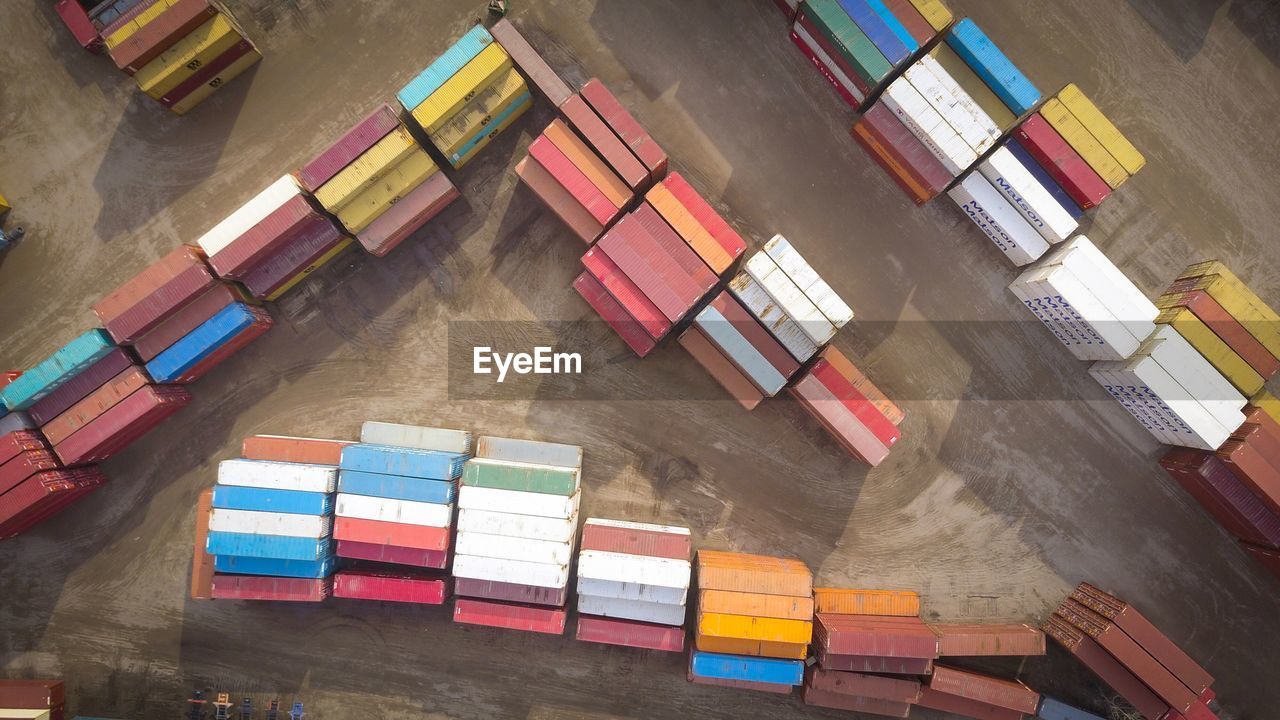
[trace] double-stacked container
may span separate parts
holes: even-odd
[[[727,291],[721,291],[695,318],[693,323],[679,338],[680,344],[747,410],[754,409],[763,398],[777,395],[801,366],[783,346],[746,307]]]
[[[522,76],[514,69],[511,57],[483,26],[476,25],[398,93],[400,102],[451,165],[459,168],[472,158],[494,137],[509,126],[531,106],[531,96]]]
[[[143,92],[177,114],[184,114],[259,61],[262,56],[227,9],[213,0],[142,0],[101,30],[100,35],[109,55],[118,68],[132,77]]]
[[[684,650],[686,604],[691,578],[692,543],[689,528],[590,518],[584,523],[578,560],[578,621],[576,638],[584,641],[674,652]]]
[[[1037,712],[1040,701],[1040,695],[1019,681],[999,678],[938,664],[934,668],[916,703],[922,707],[987,720],[1023,720],[1025,714]]]
[[[839,349],[829,346],[822,350],[817,361],[808,367],[791,388],[791,393],[803,409],[813,416],[847,453],[874,467],[882,463],[900,437],[899,426],[905,417],[900,408],[881,391]]]
[[[576,446],[498,437],[480,437],[476,445],[476,457],[465,464],[459,494],[458,530],[453,569],[456,599],[454,622],[560,635],[565,629],[568,586],[581,494],[582,449]]]
[[[64,712],[65,690],[63,680],[28,680],[2,679],[0,683],[0,717],[9,718],[32,718],[36,720],[64,720]]]
[[[489,29],[494,39],[510,56],[514,64],[551,104],[554,107],[558,107],[573,94],[569,87],[514,26],[505,18],[500,20]]]
[[[801,560],[716,551],[699,550],[697,554],[697,581],[699,596],[695,642],[696,648],[691,655],[688,679],[692,682],[787,694],[803,682],[804,662],[813,633],[813,599],[812,574]]]

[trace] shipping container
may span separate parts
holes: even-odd
[[[1245,396],[1251,396],[1262,390],[1265,380],[1249,364],[1192,312],[1188,309],[1175,307],[1161,312],[1156,321],[1158,324],[1170,325]]]
[[[750,379],[752,383],[764,394],[771,397],[781,391],[788,381],[753,344],[713,306],[708,305],[696,317],[694,321],[700,331],[724,356],[732,361],[735,367]]]
[[[953,713],[976,720],[1023,720],[1024,716],[1021,712],[988,704],[949,694],[940,692],[929,687],[922,687],[920,699],[915,703],[920,707]]]
[[[813,638],[813,622],[807,621],[733,615],[706,612],[700,609],[697,621],[697,632],[704,636],[796,644],[806,644]]]
[[[903,77],[890,84],[880,97],[880,101],[894,114],[946,169],[952,177],[960,175],[977,160],[977,154],[913,86]]]
[[[456,168],[460,168],[471,160],[499,134],[505,130],[533,106],[531,96],[527,89],[496,112],[491,121],[485,124],[479,133],[470,138],[456,150],[446,156],[451,165]]]
[[[671,323],[635,283],[608,255],[593,248],[587,251],[582,257],[581,262],[590,274],[603,286],[630,317],[641,325],[649,336],[656,340],[661,339],[671,327]]]
[[[689,683],[721,687],[726,687],[738,690],[747,690],[784,695],[793,694],[795,687],[789,684],[782,684],[766,683],[695,676],[691,670],[686,676]],[[781,3],[786,0],[776,0]]]
[[[339,473],[338,491],[342,493],[446,505],[453,502],[456,496],[456,489],[452,481],[433,480],[342,469]]]
[[[1032,227],[1049,243],[1064,242],[1078,227],[1078,222],[1024,166],[1005,145],[999,148],[977,166],[979,171],[997,191],[1001,193]]]
[[[233,556],[215,556],[213,566],[217,573],[230,574],[312,579],[328,577],[333,574],[335,563],[333,558],[329,557],[319,560],[285,560],[270,558],[240,557]]]
[[[764,395],[748,377],[738,369],[734,363],[709,340],[704,332],[695,325],[690,327],[678,337],[678,341],[721,385],[736,400],[748,411],[752,410],[764,399]]]
[[[578,575],[577,588],[579,594],[626,600],[635,600],[673,605],[678,605],[686,602],[688,592],[687,588],[668,585],[652,585],[626,580],[600,579]]]
[[[698,587],[703,590],[720,590],[811,597],[812,593],[812,575],[806,565],[800,560],[709,550],[699,550],[697,554],[698,574]]]
[[[567,586],[569,575],[568,563],[562,565],[459,554],[455,551],[452,574],[457,577],[550,588],[554,589]]]
[[[517,164],[515,169],[518,176],[531,191],[536,195],[581,239],[590,246],[605,229],[547,170],[532,157],[526,157]]]
[[[813,641],[830,654],[931,659],[938,657],[938,640],[923,622],[915,618],[883,618],[872,616],[858,616],[817,613]]]
[[[1022,656],[1043,655],[1047,652],[1043,631],[1025,624],[964,624],[956,623],[940,624],[930,623],[929,627],[937,637],[940,657],[963,656]]]
[[[251,49],[246,53],[240,56],[218,74],[173,103],[169,110],[178,115],[184,115],[209,97],[218,89],[222,87],[246,71],[262,59],[262,54],[255,49]]]
[[[1039,703],[1039,694],[1015,680],[1007,680],[935,664],[928,686],[932,691],[956,696],[983,703],[1024,713],[1035,713]]]
[[[795,660],[784,660],[769,658],[739,657],[695,651],[691,654],[691,672],[694,676],[714,679],[735,680],[797,686],[803,683],[803,662]]]
[[[339,557],[351,559],[437,569],[444,569],[448,566],[449,555],[448,551],[429,550],[388,545],[357,542],[339,539],[336,543],[335,555]]]
[[[285,462],[250,459],[232,459],[219,462],[217,484],[324,493],[331,493],[335,491],[338,472],[336,468],[323,465],[304,464],[299,462]],[[257,439],[270,436],[254,436],[254,447],[260,450],[264,448]],[[277,456],[282,453],[269,451],[254,454]],[[298,446],[290,443],[289,453],[299,452]],[[284,444],[274,441],[277,446]]]
[[[326,216],[308,224],[287,244],[256,266],[241,279],[244,285],[255,298],[273,301],[330,261],[353,243]]]
[[[736,258],[723,248],[710,233],[676,197],[664,183],[657,183],[646,194],[647,203],[718,276],[729,268]]]
[[[1191,266],[1180,275],[1170,289],[1185,292],[1196,290],[1205,290],[1246,327],[1273,355],[1280,357],[1280,316],[1263,301],[1224,265],[1218,261],[1210,261]]]
[[[241,37],[235,44],[201,65],[197,71],[156,99],[164,106],[181,115],[211,95],[215,89],[241,71],[242,66],[246,67],[254,63],[261,57],[251,41]]]
[[[655,343],[652,337],[609,292],[590,272],[584,271],[573,282],[574,289],[606,322],[638,357],[643,357],[653,350]]]
[[[1280,516],[1266,507],[1253,491],[1243,484],[1219,458],[1206,452],[1184,448],[1174,448],[1159,461],[1163,468],[1190,494],[1229,532],[1240,539],[1269,546],[1280,546]]]
[[[581,491],[569,496],[564,496],[530,492],[515,491],[468,486],[463,486],[458,493],[458,507],[462,509],[480,510],[560,519],[573,517],[577,513]]]
[[[306,515],[290,513],[251,511],[215,508],[211,511],[210,524],[210,531],[275,536],[314,538],[330,537],[332,529],[332,516]]]
[[[397,97],[403,107],[408,110],[413,110],[435,92],[474,58],[493,43],[494,39],[482,25],[477,24],[451,46],[408,84],[398,92]]]
[[[104,460],[123,449],[189,403],[192,396],[180,387],[143,386],[56,445],[54,449],[59,458],[65,465],[72,466]]]
[[[716,637],[708,636],[695,633],[695,644],[698,650],[720,654],[804,660],[809,656],[809,644],[779,643],[775,642]]]
[[[866,714],[888,717],[908,718],[911,708],[911,704],[841,694],[820,690],[805,686],[803,693],[803,700],[806,705],[851,711]]]
[[[550,588],[495,581],[466,578],[455,578],[455,595],[507,602],[564,607],[568,594],[568,587]]]
[[[520,462],[568,467],[582,467],[583,448],[577,446],[550,442],[488,436],[482,436],[478,439],[475,453],[476,457],[502,461]]]
[[[1156,306],[1161,309],[1180,307],[1190,310],[1234,351],[1265,379],[1269,379],[1280,371],[1280,360],[1270,353],[1248,330],[1205,290],[1196,290],[1192,292],[1167,294],[1156,300]]]
[[[699,256],[671,227],[649,203],[643,202],[633,211],[632,215],[638,223],[668,256],[675,260],[687,276],[697,288],[701,297],[714,287],[718,281],[718,277]]]
[[[369,188],[389,171],[409,158],[411,154],[421,149],[405,127],[401,124],[349,163],[314,192],[315,199],[326,209],[335,214]]]
[[[668,156],[649,134],[598,78],[591,78],[583,86],[580,92],[582,98],[602,119],[648,169],[651,182],[658,182],[667,172]]]
[[[829,653],[819,645],[814,648],[819,667],[830,670],[887,674],[916,675],[927,675],[932,671],[933,659],[920,658],[844,655]]]
[[[1164,718],[1170,711],[1169,705],[1161,700],[1131,672],[1104,650],[1093,640],[1066,621],[1056,616],[1051,616],[1044,626],[1045,633],[1067,649],[1070,653],[1146,718]]]
[[[246,438],[242,444],[243,459],[314,465],[338,466],[343,448],[354,443],[350,441],[292,437],[271,435],[255,435]],[[330,485],[329,492],[334,488]]]
[[[1147,162],[1142,155],[1133,145],[1089,99],[1085,96],[1077,85],[1069,83],[1056,97],[1088,130],[1106,150],[1109,154],[1117,160],[1129,175],[1135,175]]]
[[[793,26],[790,35],[793,42],[810,61],[819,72],[834,88],[839,96],[856,111],[867,98],[867,83],[859,77],[848,65],[847,61],[835,59],[841,55],[836,46],[814,27],[807,15],[802,13]]]
[[[906,61],[912,52],[896,34],[883,17],[876,12],[867,0],[839,0],[840,5],[854,22],[858,25],[889,64],[894,67]]]
[[[702,227],[706,229],[726,253],[735,260],[745,252],[746,244],[742,238],[706,200],[678,172],[671,172],[661,182]]]
[[[606,198],[615,210],[611,212],[604,205],[599,208],[609,216],[608,220],[597,218],[601,223],[606,224],[615,217],[617,210],[625,210],[635,195],[632,191],[596,153],[584,144],[562,120],[555,118],[544,130],[545,141],[553,145],[569,163],[568,167],[558,161],[558,156],[550,154],[554,161],[539,155],[532,143],[529,148],[530,154],[557,177],[558,181],[577,197],[595,198],[592,187]],[[591,185],[585,186],[573,171],[575,168]],[[534,142],[539,143],[544,141],[540,138]],[[559,171],[563,166],[565,175]],[[584,206],[590,207],[584,199]]]
[[[676,259],[670,256],[633,216],[628,215],[619,220],[600,240],[597,246],[644,294],[672,323],[680,322],[705,291],[684,270]]]
[[[0,400],[10,412],[27,410],[114,350],[116,346],[102,329],[94,329],[84,333],[61,348],[52,355],[26,371],[0,390]]]
[[[609,582],[630,585],[640,585],[651,588],[667,588],[678,591],[681,599],[674,602],[681,603],[690,585],[691,567],[689,561],[657,557],[648,557],[621,553],[587,550],[578,553],[578,579]],[[580,586],[579,591],[584,594],[594,594],[622,599],[651,599],[656,602],[665,602],[659,598],[627,597],[613,594],[589,592]]]
[[[463,486],[570,496],[578,490],[581,470],[575,467],[558,467],[547,465],[502,461],[480,458],[466,462],[460,482]]]
[[[123,349],[116,349],[73,377],[53,392],[28,409],[28,414],[34,423],[43,426],[87,397],[96,390],[127,369],[131,363],[128,355]]]
[[[948,186],[954,177],[937,159],[887,107],[881,104],[874,104],[852,128],[852,135],[891,176],[916,204],[923,204],[934,197]]]
[[[106,482],[106,477],[97,468],[79,468],[71,470],[47,471],[31,476],[16,487],[0,495],[0,540],[16,536],[53,516],[96,488]]]
[[[532,539],[567,542],[575,535],[577,518],[576,513],[567,518],[554,518],[462,508],[458,514],[458,530]]]
[[[342,469],[441,480],[450,480],[460,476],[467,455],[463,453],[451,453],[413,448],[366,444],[356,444],[345,447],[342,452],[340,465]]]
[[[460,196],[459,191],[444,173],[436,172],[420,185],[412,190],[357,234],[357,239],[366,250],[378,257],[383,257],[418,230]]]
[[[553,107],[558,107],[572,95],[572,90],[546,62],[509,21],[503,17],[489,29],[493,37],[511,57],[515,64],[551,103]]]
[[[401,126],[397,112],[390,105],[384,104],[364,118],[297,173],[298,182],[307,191],[313,193],[380,140]]]
[[[175,44],[138,69],[134,74],[134,78],[140,89],[150,97],[158,99],[190,77],[203,66],[235,45],[242,37],[230,16],[220,12],[184,36]]]
[[[132,21],[117,25],[125,16],[103,29],[102,36],[107,39],[108,53],[118,68],[131,76],[219,13],[219,8],[208,0],[178,0],[157,4],[165,8],[156,16],[147,18],[132,16]],[[130,13],[143,7],[139,3]]]
[[[800,17],[811,19],[814,27],[829,41],[836,52],[854,71],[868,90],[867,94],[891,73],[893,67],[860,26],[856,24],[843,7],[834,0],[809,0],[804,5]]]
[[[810,375],[819,382],[849,410],[861,424],[874,434],[876,438],[886,449],[891,447],[901,438],[898,429],[880,410],[876,405],[832,365],[825,360],[821,359],[810,368]]]
[[[787,274],[767,252],[757,252],[745,264],[744,272],[758,283],[782,312],[792,319],[816,346],[826,343],[834,336],[837,328],[821,311],[798,284]]]
[[[1021,115],[1033,109],[1042,97],[1040,92],[970,18],[964,18],[955,24],[948,33],[946,40],[948,45],[970,65],[974,70],[993,90],[1015,115]]]
[[[50,451],[47,443],[38,431],[28,430],[17,430],[0,436],[0,466],[27,451]]]
[[[134,306],[117,316],[105,321],[105,328],[118,343],[127,344],[157,325],[166,317],[192,301],[215,284],[216,280],[202,260],[181,272],[171,280],[156,288]]]
[[[685,636],[683,628],[609,618],[579,615],[575,638],[581,641],[671,652],[682,652],[684,648],[684,640]]]
[[[1018,139],[1015,133],[1008,138],[1004,145],[1023,167],[1058,203],[1070,216],[1078,221],[1085,214],[1085,210],[1078,205],[1074,199],[1064,188],[1037,160]]]
[[[428,550],[436,552],[446,552],[450,546],[451,534],[449,527],[441,527],[339,516],[334,519],[334,539],[352,542],[399,547],[417,550]]]
[[[356,495],[341,492],[336,495],[335,514],[342,517],[443,528],[451,525],[453,507],[449,505]]]
[[[199,377],[202,363],[215,355],[220,348],[230,345],[241,336],[256,337],[270,328],[273,321],[264,309],[254,307],[241,303],[236,303],[226,307],[158,355],[146,365],[147,373],[157,382],[189,382]]]
[[[697,609],[701,612],[793,620],[811,621],[814,614],[814,599],[805,597],[713,590],[700,590]]]
[[[1103,720],[1103,718],[1052,698],[1043,697],[1035,716],[1041,720]]]
[[[256,265],[295,240],[299,234],[316,225],[320,216],[304,195],[296,195],[279,206],[245,232],[209,258],[209,263],[220,277],[237,279],[245,277]]]
[[[966,97],[962,100],[963,92],[928,55],[916,64],[906,69],[902,76],[925,100],[934,111],[938,113],[946,124],[979,157],[990,149],[1000,134],[999,130],[980,108]]]
[[[888,455],[888,450],[864,424],[832,393],[817,379],[810,374],[799,380],[790,390],[801,406],[817,419],[842,448],[852,455],[874,467],[883,462]]]
[[[434,133],[468,101],[474,97],[478,89],[487,87],[512,66],[511,58],[500,45],[490,43],[417,104],[409,108],[414,118],[427,134]]]
[[[949,196],[1016,266],[1025,266],[1040,258],[1049,249],[1049,245],[1011,202],[982,173],[971,173],[948,192]]]
[[[410,574],[353,570],[343,570],[336,574],[333,581],[333,597],[438,605],[443,604],[450,594],[450,583],[448,578],[432,577]]]
[[[584,141],[600,155],[633,192],[643,192],[649,185],[649,171],[645,166],[605,123],[580,95],[573,95],[559,106],[559,112]]]
[[[63,680],[42,680],[6,679],[0,682],[0,707],[11,708],[52,708],[62,706],[65,701],[65,688]]]
[[[184,271],[204,264],[204,256],[199,248],[181,245],[131,278],[92,306],[93,311],[104,323],[128,311],[156,290],[171,281]]]
[[[1036,114],[1028,118],[1013,134],[1021,146],[1062,188],[1081,209],[1087,209],[1097,206],[1111,193],[1111,188],[1098,175],[1040,115]]]
[[[137,356],[145,363],[150,361],[233,303],[256,304],[238,285],[216,283],[193,300],[174,312],[150,330],[132,341],[132,347]]]
[[[39,449],[21,452],[0,465],[0,494],[6,492],[41,471],[58,469],[60,465],[57,458],[51,451],[44,449]]]
[[[318,516],[331,514],[333,510],[333,496],[325,493],[283,490],[225,485],[216,485],[213,491],[212,507],[233,510],[286,513]]]
[[[1051,98],[1037,111],[1113,190],[1117,188],[1127,180],[1129,175],[1121,165],[1071,112],[1057,98]]]
[[[480,625],[499,628],[558,635],[564,632],[567,615],[566,610],[462,598],[458,598],[455,603],[453,620],[458,623]]]
[[[581,535],[580,550],[611,552],[689,561],[691,557],[691,537],[688,529],[637,523],[590,518],[585,521]]]
[[[888,590],[866,590],[835,588],[817,588],[813,589],[814,603],[817,612],[835,614],[893,616],[917,617],[920,612],[920,599],[917,593],[910,591]]]
[[[223,555],[310,561],[320,560],[332,554],[332,542],[327,538],[320,539],[282,536],[268,536],[237,533],[217,532],[210,530],[208,534],[206,548],[209,553],[216,556]]]
[[[332,580],[327,578],[317,579],[283,578],[216,574],[213,579],[212,594],[213,599],[264,600],[303,602],[320,602],[332,595]]]
[[[95,390],[86,397],[44,425],[40,430],[51,445],[58,444],[141,388],[150,384],[146,373],[138,366],[129,366]]]
[[[592,615],[669,626],[682,626],[686,617],[686,607],[682,604],[672,604],[610,598],[579,594],[577,608],[580,615]]]
[[[805,683],[806,688],[833,694],[907,703],[913,703],[918,699],[922,684],[915,679],[892,678],[860,673],[833,671],[811,666],[806,672]]]

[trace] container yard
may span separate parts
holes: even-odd
[[[909,717],[930,720],[1237,720],[1275,716],[1280,690],[1268,675],[1280,578],[1280,252],[1272,177],[1280,152],[1267,119],[1280,114],[1280,9],[1271,2],[868,0],[372,2],[153,0],[0,2],[6,35],[0,60],[0,612],[0,718],[351,718]]]

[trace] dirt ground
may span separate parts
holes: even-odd
[[[874,473],[847,458],[799,409],[779,398],[746,414],[672,341],[641,362],[597,322],[586,306],[569,287],[583,247],[517,184],[511,167],[552,114],[544,102],[455,176],[465,198],[386,259],[351,253],[272,308],[278,327],[194,386],[195,404],[106,465],[110,485],[27,536],[0,545],[0,663],[9,677],[65,676],[71,713],[127,718],[174,718],[191,687],[304,699],[313,718],[645,718],[840,717],[782,698],[687,684],[681,657],[453,625],[446,609],[334,600],[319,606],[187,600],[194,500],[245,436],[256,432],[354,438],[363,419],[415,422],[581,444],[586,451],[584,514],[689,524],[699,546],[799,555],[825,584],[918,589],[929,619],[1042,621],[1074,583],[1087,579],[1129,599],[1211,671],[1227,718],[1275,718],[1280,697],[1273,673],[1277,584],[1155,465],[1161,449],[1004,290],[1016,271],[946,199],[916,209],[848,136],[852,115],[794,47],[771,0],[514,0],[513,20],[573,84],[599,75],[753,244],[783,232],[859,314],[836,340],[908,412],[903,441]],[[267,59],[184,119],[168,115],[101,59],[80,52],[45,0],[0,0],[0,187],[29,236],[0,263],[0,367],[26,367],[95,323],[89,304],[181,242],[190,242],[260,189],[303,162],[410,79],[480,15],[484,2],[239,0],[231,4]],[[1280,305],[1280,210],[1273,179],[1280,156],[1280,7],[1266,0],[954,0],[958,14],[971,14],[1046,93],[1077,81],[1147,153],[1150,165],[1093,214],[1088,234],[1152,297],[1190,261],[1224,258],[1268,301]],[[540,339],[586,357],[584,376],[478,386],[462,362],[477,339],[516,350]],[[1046,658],[990,666],[1100,711],[1104,693],[1055,647]]]

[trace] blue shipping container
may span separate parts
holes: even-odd
[[[979,76],[1014,114],[1019,116],[1031,110],[1041,98],[1041,93],[970,18],[965,18],[955,25],[948,34],[947,43]]]
[[[800,660],[789,660],[708,653],[694,650],[692,654],[691,673],[696,676],[715,679],[736,680],[784,685],[800,686],[803,680],[804,662]]]
[[[244,303],[234,303],[227,306],[161,353],[146,365],[147,373],[158,383],[172,382],[182,377],[185,373],[222,346],[253,325],[256,319]]]
[[[493,119],[489,124],[495,128],[501,127],[503,123],[512,115],[518,112],[531,103],[531,95],[526,91],[514,102]],[[490,133],[484,132],[471,139],[456,152],[450,156],[450,163],[455,164],[479,145]]]
[[[403,107],[407,110],[412,111],[445,83],[450,78],[495,40],[482,25],[476,25],[399,92],[397,96]]]
[[[1036,716],[1042,720],[1105,720],[1093,714],[1068,705],[1060,701],[1045,696],[1041,702]]]
[[[8,410],[26,410],[70,380],[82,371],[115,349],[116,345],[103,329],[93,329],[81,335],[17,378],[0,392],[0,399]]]
[[[1084,214],[1085,210],[1081,208],[1021,144],[1016,137],[1011,137],[1005,145],[1015,157],[1052,196],[1065,211],[1078,221]]]
[[[456,490],[454,482],[383,474],[343,469],[339,471],[338,488],[339,492],[359,495],[438,504],[448,504],[454,501]]]
[[[442,480],[451,480],[460,476],[467,455],[400,447],[365,444],[355,444],[342,449],[340,465],[342,469],[419,478]]]
[[[298,578],[325,578],[334,572],[335,558],[327,557],[321,560],[285,560],[270,558],[227,556],[219,555],[214,558],[215,571],[221,573]]]
[[[292,560],[320,560],[333,554],[329,538],[317,539],[297,537],[259,535],[218,531],[209,531],[205,550],[212,555],[224,555]]]
[[[893,12],[884,4],[883,0],[866,0],[872,9],[885,23],[894,34],[906,47],[911,54],[920,48],[919,44]]]
[[[333,512],[334,496],[328,493],[285,490],[227,485],[215,485],[211,502],[214,508],[309,515],[327,515]]]
[[[897,37],[880,16],[876,14],[866,0],[838,0],[839,5],[867,36],[892,67],[896,67],[908,58],[910,54],[907,48]]]

